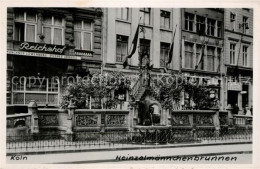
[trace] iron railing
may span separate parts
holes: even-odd
[[[222,129],[218,131],[212,129],[204,130],[172,129],[159,130],[147,131],[137,131],[133,132],[125,131],[117,131],[95,132],[79,132],[72,134],[42,134],[23,136],[7,136],[7,142],[6,146],[7,152],[15,152],[33,150],[37,151],[40,150],[56,150],[73,149],[71,150],[79,149],[98,148],[118,147],[122,146],[125,147],[141,145],[158,144],[166,144],[189,143],[208,143],[223,142],[246,141],[252,141],[252,128],[235,128],[233,129]]]

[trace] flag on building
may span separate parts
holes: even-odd
[[[205,24],[200,24],[198,25],[197,26],[197,32],[199,35],[200,36],[205,36],[206,35],[205,30]]]
[[[135,52],[137,47],[138,40],[139,28],[139,24],[138,24],[135,35],[133,39],[131,49],[132,49],[129,55],[127,56],[126,57],[124,62],[123,65],[124,69],[128,64],[128,59],[132,57],[132,56]]]
[[[204,55],[205,43],[204,43],[201,49],[201,53],[199,61],[196,65],[195,67],[195,71],[198,67],[200,63],[201,65],[202,60],[203,62]]]
[[[169,70],[168,69],[168,66],[172,61],[173,54],[174,42],[176,31],[177,27],[177,23],[176,25],[173,37],[171,47],[170,45],[170,50],[168,56],[168,62],[166,64],[165,71]]]

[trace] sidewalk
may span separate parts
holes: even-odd
[[[246,163],[252,163],[252,155],[250,155],[252,152],[252,143],[243,143],[233,142],[235,143],[222,144],[204,144],[180,145],[173,146],[169,147],[169,145],[161,146],[155,148],[155,146],[148,148],[148,146],[144,147],[135,147],[135,149],[124,149],[122,152],[122,149],[112,149],[104,151],[98,150],[94,151],[78,152],[65,153],[45,154],[33,154],[21,155],[27,159],[25,160],[12,160],[12,156],[10,155],[7,156],[6,162],[12,164],[28,164],[51,163],[64,163],[68,164],[75,163],[89,163],[112,162],[120,162],[123,156],[127,157],[134,156],[140,157],[141,156],[165,157],[182,156],[215,156],[220,155],[225,156],[229,155],[232,156],[232,154],[235,156],[239,154],[249,154]],[[149,163],[149,161],[139,161],[145,163]],[[174,163],[173,160],[169,162]],[[123,162],[129,162],[125,161]],[[185,164],[185,162],[182,163]]]
[[[6,143],[9,144],[7,150],[7,155],[11,155],[19,153],[20,154],[45,154],[62,153],[81,152],[104,151],[122,150],[141,149],[150,149],[167,148],[184,147],[188,147],[213,145],[217,145],[240,144],[244,144],[253,143],[247,139],[234,139],[232,140],[210,140],[194,143],[185,143],[163,144],[155,144],[151,143],[145,144],[114,144],[110,143],[96,144],[88,144],[86,145],[78,144],[75,142],[56,142],[55,140],[52,142],[45,141],[33,143],[26,143],[26,144],[23,142],[19,143],[20,147],[22,144],[25,148],[21,148],[9,149],[11,146],[12,148],[12,143]],[[25,144],[29,147],[26,148]],[[48,145],[50,146],[42,146],[44,145]]]

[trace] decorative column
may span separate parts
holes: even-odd
[[[72,102],[71,100],[70,103],[68,107],[68,114],[67,123],[66,138],[67,141],[73,141],[73,128],[74,114],[76,107]]]
[[[185,36],[183,36],[182,41],[182,52],[181,50],[182,54],[182,62],[181,60],[182,64],[182,68],[185,68]]]
[[[208,58],[207,54],[208,56],[207,52],[208,48],[208,43],[205,44],[204,53],[204,55],[203,58],[204,56],[203,61],[203,66],[204,70],[208,70],[207,60]]]
[[[219,109],[214,109],[212,110],[216,111],[214,116],[213,117],[215,128],[215,136],[218,137],[219,137],[220,131],[220,123],[219,119],[220,117],[219,113]]]
[[[6,89],[6,103],[10,105],[11,103],[12,105],[12,79],[14,71],[13,56],[11,55],[7,55],[7,72]],[[14,13],[13,8],[7,8],[7,50],[14,50],[13,47],[13,42],[14,18]]]
[[[248,88],[248,104],[249,110],[253,104],[253,84],[251,83],[249,83]]]
[[[39,132],[38,120],[37,107],[38,107],[36,102],[33,100],[31,100],[28,105],[28,113],[31,114],[31,124],[30,129],[31,127],[31,133],[34,134],[38,134]]]
[[[238,113],[239,115],[244,115],[244,111],[242,106],[242,94],[241,94],[242,89],[238,92],[238,101],[237,102],[238,102],[239,112]],[[242,87],[241,87],[242,88]]]
[[[135,114],[134,110],[135,110],[133,106],[132,105],[129,109],[129,123],[130,123],[129,127],[129,131],[133,131],[134,122]]]

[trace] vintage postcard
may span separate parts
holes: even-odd
[[[44,168],[48,167],[77,168],[91,167],[106,168],[221,168],[259,168],[259,114],[258,97],[259,71],[257,67],[259,51],[259,15],[260,3],[256,1],[212,1],[206,2],[198,1],[154,1],[98,2],[86,1],[51,1],[41,2],[26,0],[21,2],[8,0],[1,2],[1,78],[2,107],[1,124],[1,145],[2,155],[0,168]]]

